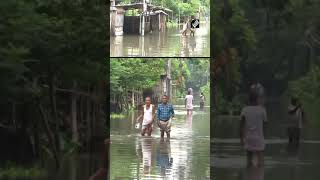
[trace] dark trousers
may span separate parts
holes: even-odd
[[[287,130],[289,140],[289,144],[299,144],[300,138],[300,128],[296,127],[289,127]]]

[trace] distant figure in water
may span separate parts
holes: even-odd
[[[200,110],[204,110],[205,98],[204,94],[202,93],[204,92],[201,92],[200,97]]]
[[[305,114],[302,105],[300,104],[298,99],[292,96],[290,105],[288,107],[288,127],[287,131],[288,135],[288,144],[291,145],[298,147],[300,140],[302,126],[305,121]]]
[[[190,90],[188,90],[188,93],[185,98],[185,107],[187,110],[187,115],[192,114],[193,108],[193,95],[192,95]]]
[[[149,135],[147,136],[151,136],[151,135],[153,128],[153,123],[155,116],[155,107],[152,103],[151,105],[151,99],[150,97],[146,97],[145,100],[145,105],[143,105],[141,110],[139,110],[139,114],[140,114],[138,118],[137,117],[137,122],[141,122],[142,119],[142,122],[141,135],[144,136],[146,132]]]
[[[189,22],[189,23],[190,37],[191,35],[194,36],[196,29],[193,27],[191,22],[196,19],[194,18],[193,16]]]
[[[161,139],[165,138],[164,137],[164,133],[166,132],[167,136],[167,138],[170,138],[171,125],[171,121],[175,114],[174,113],[174,109],[172,105],[168,103],[168,97],[167,95],[163,95],[162,98],[162,103],[158,105],[157,112],[157,123],[160,129],[161,135]]]
[[[264,162],[264,157],[263,153],[265,148],[264,136],[265,132],[265,128],[267,121],[267,116],[265,108],[259,105],[257,101],[258,95],[252,91],[249,96],[249,105],[243,108],[241,112],[240,133],[240,139],[241,145],[244,145],[244,148],[247,152],[247,166],[250,167],[254,165],[253,160],[254,156],[257,160],[257,166],[263,166]]]
[[[186,21],[188,20],[184,21],[183,26],[183,30],[182,28],[181,33],[184,37],[185,36],[187,35],[188,25],[188,21]]]

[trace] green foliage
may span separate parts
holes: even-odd
[[[201,87],[200,89],[200,93],[201,91],[204,95],[206,100],[206,104],[209,105],[210,105],[210,93],[211,95],[210,90],[210,80],[206,85]]]
[[[115,94],[119,93],[124,92],[125,89],[130,90],[128,89],[136,88],[145,89],[153,87],[159,79],[161,74],[164,73],[164,65],[165,61],[161,60],[149,59],[141,59],[137,58],[128,60],[129,59],[123,59],[120,58],[116,59],[112,59],[110,66],[110,76],[111,94]]]
[[[314,0],[302,0],[260,1],[249,0],[247,1],[231,0],[224,1],[213,1],[211,5],[213,16],[212,15],[213,28],[211,28],[214,40],[213,49],[215,53],[215,57],[221,66],[219,70],[219,74],[215,74],[219,88],[221,92],[217,92],[219,97],[217,106],[223,106],[221,111],[226,111],[233,108],[236,98],[242,93],[247,93],[248,87],[252,80],[258,80],[265,86],[268,96],[279,96],[285,92],[288,88],[291,93],[302,98],[304,102],[314,102],[317,96],[317,84],[315,81],[318,72],[317,68],[313,69],[312,67],[320,64],[319,58],[320,30],[320,1]],[[227,48],[231,48],[234,58],[224,59],[218,56]],[[223,2],[229,2],[229,8]],[[223,16],[225,14],[229,15],[229,18]],[[231,94],[229,91],[231,83]]]
[[[186,82],[186,84],[187,88],[191,87],[194,91],[198,92],[202,86],[205,86],[210,80],[210,63],[209,59],[203,59],[198,58],[194,59],[190,59],[187,61],[189,72],[190,70],[190,75]]]
[[[208,13],[206,12],[210,11],[210,1],[208,0],[153,0],[152,3],[153,4],[171,9],[177,18],[180,11],[180,16],[190,16],[195,15],[196,11],[198,11],[200,6],[204,13]]]
[[[56,88],[85,92],[93,95],[97,94],[91,90],[98,91],[97,84],[101,84],[105,82],[106,78],[106,67],[105,63],[106,51],[106,39],[107,23],[105,19],[105,7],[102,1],[95,0],[91,1],[86,0],[74,1],[50,0],[33,1],[25,0],[14,0],[10,1],[0,1],[0,8],[1,13],[0,20],[0,81],[1,85],[0,92],[0,108],[11,107],[13,103],[17,105],[15,114],[17,126],[23,128],[22,131],[27,130],[37,131],[40,137],[47,137],[46,132],[41,124],[40,118],[44,119],[39,112],[38,105],[40,101],[50,129],[68,130],[72,127],[57,128],[61,119],[54,119],[52,116],[52,107],[50,103],[49,87],[52,83]],[[69,97],[70,93],[60,93],[54,93],[56,102],[57,112],[63,112],[60,118],[66,118],[65,108],[69,106],[70,101]],[[7,123],[8,117],[8,113],[0,114],[0,123]],[[49,140],[45,138],[38,147],[48,147]],[[59,133],[61,132],[53,131],[53,136]],[[47,152],[52,151],[52,147],[49,147]],[[75,81],[77,85],[76,89],[73,86]],[[21,174],[26,174],[22,170]]]
[[[174,27],[178,27],[178,23],[169,21],[167,23],[167,27],[170,28]]]
[[[317,98],[320,97],[320,68],[316,65],[313,69],[304,76],[296,80],[292,81],[289,82],[289,94],[296,97],[298,97],[303,100],[301,101],[308,102],[315,102],[315,101],[320,104],[320,99]]]
[[[111,113],[110,116],[111,119],[121,119],[126,117],[127,116],[123,114]]]
[[[34,178],[39,179],[46,178],[47,176],[47,172],[43,169],[37,166],[32,167],[30,168],[26,168],[14,165],[15,164],[10,164],[3,168],[0,168],[0,179],[18,179],[16,178],[23,179],[29,179]]]

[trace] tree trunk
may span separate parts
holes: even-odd
[[[79,137],[78,132],[77,115],[77,95],[73,93],[71,95],[71,113],[72,129],[72,138],[73,142],[74,142],[78,143]],[[76,83],[74,81],[74,88],[76,87]]]
[[[135,93],[133,88],[132,91],[132,99],[131,97],[132,103],[132,108],[136,107],[135,106]]]
[[[54,132],[55,139],[55,143],[58,150],[60,150],[59,132],[59,125],[60,125],[57,114],[56,97],[55,79],[55,75],[50,75],[49,80],[50,81],[49,84],[50,99],[51,105],[51,109],[54,125],[55,123],[55,134]],[[49,70],[49,73],[52,74],[52,72],[53,71]]]
[[[91,110],[90,111],[91,107],[91,103],[89,98],[87,98],[86,105],[86,118],[87,124],[86,122],[87,126],[87,146],[89,151],[89,147],[91,146],[89,146],[91,138],[92,133],[91,124],[90,116]]]
[[[55,144],[54,135],[51,130],[48,122],[48,118],[45,113],[43,106],[42,107],[40,100],[38,103],[38,107],[41,115],[42,117],[42,122],[45,129],[45,131],[49,140],[49,143],[53,151],[54,158],[56,163],[56,168],[59,168],[60,166],[60,159],[59,154],[57,148]]]
[[[225,61],[224,67],[224,71],[226,79],[227,96],[228,100],[231,100],[232,96],[231,78],[231,74],[230,67],[232,65],[231,60],[232,62],[230,51],[229,32],[228,30],[230,26],[230,22],[229,21],[232,16],[232,8],[231,8],[229,0],[224,0],[224,10],[223,17],[224,21],[223,40],[223,47],[222,56],[224,63]]]
[[[16,106],[15,102],[12,102],[12,122],[16,132],[17,129],[16,116]]]

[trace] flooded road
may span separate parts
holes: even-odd
[[[265,157],[265,168],[246,168],[246,156],[245,152],[241,147],[239,141],[239,117],[218,117],[214,119],[214,124],[213,129],[215,138],[211,142],[213,145],[211,150],[212,156],[211,163],[212,179],[235,180],[243,179],[244,180],[288,180],[314,180],[319,179],[320,175],[318,168],[320,164],[320,137],[319,126],[313,126],[310,124],[304,128],[302,141],[299,149],[287,147],[287,142],[285,117],[286,109],[285,104],[269,104],[267,107],[268,118],[269,122],[267,126]],[[309,121],[315,121],[310,119]]]
[[[164,141],[161,140],[158,128],[154,126],[154,131],[151,137],[141,137],[138,130],[135,129],[135,119],[137,116],[136,112],[129,113],[127,117],[120,119],[112,119],[110,123],[111,127],[110,176],[112,180],[117,179],[144,179],[148,180],[155,179],[172,179],[176,180],[193,179],[205,180],[210,179],[210,145],[209,141],[210,129],[209,125],[210,121],[209,107],[206,108],[204,112],[200,112],[197,106],[192,116],[187,116],[183,106],[174,105],[175,109],[176,119],[172,121],[171,138],[169,142],[165,137]]]
[[[190,36],[190,33],[186,36],[181,36],[180,29],[178,28],[169,28],[164,32],[153,31],[152,33],[149,33],[144,36],[126,34],[122,36],[110,36],[110,51],[111,57],[152,57],[210,57],[210,22],[202,23],[200,24],[200,28],[196,30],[195,36]]]

